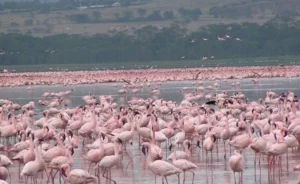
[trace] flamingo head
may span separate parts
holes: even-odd
[[[191,148],[191,144],[188,140],[187,145],[189,150]]]
[[[73,135],[73,133],[69,128],[68,133],[71,137],[72,139]]]
[[[300,164],[296,165],[293,169],[295,171],[300,171]]]
[[[197,147],[201,148],[200,145],[200,140],[198,140],[197,143]]]
[[[63,176],[67,177],[65,169],[67,169],[69,167],[68,164],[63,164],[61,167],[61,172]]]

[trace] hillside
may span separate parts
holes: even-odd
[[[173,23],[177,23],[190,32],[195,31],[204,26],[209,24],[230,23],[239,23],[246,22],[262,24],[274,19],[276,16],[281,15],[292,17],[295,22],[299,19],[300,7],[300,0],[242,0],[184,0],[151,0],[149,1],[139,1],[136,6],[96,7],[88,6],[75,9],[59,11],[31,12],[24,10],[18,12],[14,12],[6,10],[1,10],[0,23],[0,32],[5,33],[19,33],[37,36],[45,36],[64,33],[69,34],[93,35],[99,33],[117,32],[120,31],[130,33],[147,25],[153,25],[159,28],[166,27]],[[179,11],[180,8],[185,11]],[[195,14],[197,9],[198,15]]]

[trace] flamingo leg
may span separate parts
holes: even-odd
[[[225,139],[224,141],[224,151],[225,155],[224,153],[224,159],[226,159],[226,152]]]
[[[236,184],[236,180],[235,173],[234,171],[234,183]]]
[[[90,168],[92,164],[92,161],[89,165],[88,170],[89,173],[90,169]]]
[[[183,174],[184,176],[183,183],[185,183],[185,170]]]
[[[188,171],[191,172],[193,174],[192,183],[194,183],[194,179],[195,173],[192,171]]]
[[[178,178],[178,184],[180,184],[180,173],[177,174]]]
[[[46,183],[48,183],[50,178],[52,175],[52,173],[53,169],[51,167],[49,174],[49,176]]]
[[[109,174],[110,176],[111,174],[111,170],[110,169],[106,169],[104,172],[103,175],[104,179],[105,177],[106,179],[111,181],[115,183],[116,184],[116,181],[111,179],[111,176],[109,178]],[[106,177],[105,175],[104,177],[104,175],[106,171],[108,176]]]
[[[168,181],[166,175],[165,178],[167,184],[168,184]]]

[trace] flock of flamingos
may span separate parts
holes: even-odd
[[[231,168],[235,183],[240,182],[245,166],[244,150],[249,147],[255,154],[254,163],[260,165],[262,158],[266,159],[270,168],[274,168],[285,156],[288,160],[288,154],[294,148],[298,149],[299,143],[297,137],[300,133],[300,104],[293,92],[278,94],[267,90],[265,99],[259,99],[255,101],[248,101],[244,94],[240,92],[229,95],[227,91],[213,95],[205,95],[204,90],[212,90],[219,87],[217,83],[213,86],[205,86],[205,82],[197,81],[197,94],[187,92],[185,88],[180,91],[183,95],[183,100],[179,103],[151,97],[144,99],[140,98],[130,100],[125,105],[117,104],[112,96],[97,96],[90,94],[82,97],[83,105],[72,108],[66,107],[65,100],[74,90],[63,91],[58,93],[46,92],[42,95],[44,99],[36,104],[32,101],[22,106],[7,99],[0,99],[0,135],[3,144],[0,148],[13,156],[0,155],[0,184],[10,181],[9,167],[13,164],[12,160],[17,160],[22,164],[20,176],[24,178],[25,183],[38,183],[37,178],[41,178],[43,183],[55,183],[55,179],[73,184],[94,183],[99,183],[104,180],[115,183],[113,168],[121,162],[124,157],[128,157],[132,164],[132,159],[127,150],[133,144],[138,145],[141,153],[145,154],[148,169],[156,178],[160,177],[162,183],[168,183],[168,176],[174,175],[178,177],[178,183],[194,183],[194,172],[198,166],[192,161],[192,155],[197,153],[199,149],[205,152],[207,162],[212,159],[212,152],[224,145],[224,158]],[[72,167],[74,160],[72,156],[74,152],[82,152],[85,159],[90,163],[88,170]],[[124,80],[125,86],[117,93],[137,93],[143,86],[141,82]],[[43,117],[39,119],[35,117],[37,105],[44,106]],[[151,91],[152,95],[158,96],[160,92],[158,83],[156,88]],[[165,150],[172,151],[168,156],[164,157]],[[300,170],[300,165],[294,164],[294,170]],[[200,103],[200,99],[206,99],[206,103]],[[187,173],[193,176],[186,178]],[[255,84],[259,80],[252,80]],[[148,83],[145,87],[152,85]]]

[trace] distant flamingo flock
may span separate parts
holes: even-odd
[[[288,78],[293,77],[300,77],[300,66],[286,66],[282,65],[280,66],[258,67],[225,67],[203,68],[171,69],[158,69],[136,70],[121,70],[113,71],[115,70],[95,71],[75,71],[69,72],[65,71],[57,72],[35,72],[11,73],[5,68],[1,74],[0,72],[0,87],[26,86],[37,85],[66,85],[89,84],[113,82],[124,82],[123,80],[138,82],[158,82],[173,81],[196,80],[212,80],[231,79],[254,78],[255,81],[258,78],[263,78],[284,77]]]
[[[177,178],[176,183],[194,183],[195,172],[200,166],[193,159],[193,155],[198,155],[202,151],[207,163],[212,162],[214,153],[224,148],[224,161],[231,169],[235,183],[242,183],[243,173],[246,167],[247,151],[255,152],[254,165],[259,168],[264,159],[270,170],[281,165],[284,158],[288,161],[290,152],[299,147],[300,125],[300,104],[296,96],[291,90],[278,94],[272,91],[266,91],[265,99],[259,99],[250,102],[242,92],[230,94],[226,92],[204,94],[207,91],[212,91],[221,87],[217,81],[232,78],[248,78],[253,77],[253,84],[259,83],[259,77],[293,77],[298,76],[300,67],[294,66],[282,66],[269,69],[256,67],[240,68],[196,69],[176,70],[116,71],[87,72],[15,73],[1,74],[1,86],[13,86],[45,84],[58,84],[71,85],[88,83],[111,82],[121,82],[125,84],[122,89],[115,88],[119,95],[134,94],[139,92],[143,87],[151,89],[149,96],[145,98],[132,98],[124,104],[117,104],[113,96],[97,96],[90,93],[82,97],[82,105],[71,108],[66,106],[66,99],[72,97],[73,89],[60,92],[44,91],[37,105],[32,101],[22,105],[15,103],[8,99],[0,99],[0,137],[3,143],[0,147],[6,154],[0,154],[0,183],[7,183],[11,181],[9,168],[13,164],[12,160],[17,160],[21,164],[20,176],[25,183],[51,183],[64,182],[74,184],[111,182],[116,183],[114,172],[126,156],[129,160],[127,167],[134,164],[129,149],[136,144],[143,159],[147,166],[147,171],[153,173],[153,180],[147,183],[155,183],[157,179],[163,183],[169,183],[168,177],[173,175]],[[195,93],[188,92],[187,87],[178,90],[184,98],[179,103],[158,98],[160,94],[160,84],[170,80],[194,80],[193,84],[197,89]],[[81,156],[90,164],[88,168],[73,168],[75,161],[73,157],[74,152],[80,152]],[[43,106],[42,118],[37,118],[36,106]],[[217,80],[213,86],[205,85],[204,79]],[[295,172],[300,170],[298,163],[291,163]],[[236,86],[240,84],[236,82],[231,86]]]

